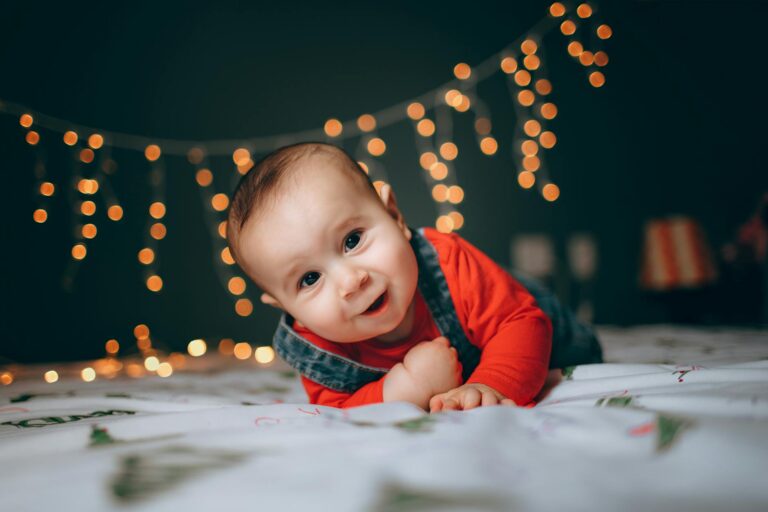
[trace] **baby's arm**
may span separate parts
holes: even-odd
[[[430,400],[434,395],[448,391],[461,384],[462,380],[462,369],[456,351],[445,337],[439,337],[434,340],[420,343],[409,350],[402,363],[396,364],[385,377],[383,389],[383,401],[405,401],[413,403],[424,409],[428,409]]]

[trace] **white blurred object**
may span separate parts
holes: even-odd
[[[572,274],[577,280],[584,281],[594,277],[597,264],[597,250],[595,240],[591,235],[585,233],[571,236],[569,240],[567,249],[570,267]]]
[[[513,268],[535,278],[540,278],[548,276],[552,274],[555,266],[555,259],[553,245],[551,238],[545,235],[521,235],[513,238],[511,246]]]

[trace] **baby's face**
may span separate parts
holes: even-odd
[[[418,274],[416,260],[408,240],[410,235],[406,226],[394,220],[399,214],[393,201],[388,207],[344,172],[332,158],[322,155],[303,160],[278,193],[274,203],[245,224],[240,234],[240,258],[251,273],[288,313],[318,335],[332,341],[346,343],[375,338],[394,339],[407,336],[407,315],[412,305]]]

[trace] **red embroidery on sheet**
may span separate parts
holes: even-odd
[[[656,427],[655,422],[651,422],[642,424],[632,428],[628,431],[629,435],[637,437],[646,435],[655,431]]]
[[[0,408],[0,413],[23,412],[30,412],[30,410],[25,408],[11,406],[9,407]]]
[[[315,411],[307,411],[301,408],[297,408],[297,410],[306,414],[312,415],[314,416],[319,415],[322,413],[321,412],[317,407],[313,410]]]

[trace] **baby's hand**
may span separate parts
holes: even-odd
[[[448,339],[441,336],[432,341],[428,341],[417,344],[405,355],[403,362],[404,366],[421,388],[431,396],[448,391],[461,384],[462,380],[462,367],[455,348],[452,347]]]
[[[434,340],[420,343],[412,348],[406,355],[403,362],[395,365],[385,377],[383,393],[385,402],[398,400],[407,401],[426,409],[432,396],[454,388],[460,384],[462,380],[461,373],[462,369],[455,349],[451,347],[449,341],[442,336]]]
[[[480,406],[501,405],[516,406],[515,402],[488,386],[477,383],[468,383],[444,393],[433,396],[429,403],[430,412],[438,412],[442,410],[468,410]]]

